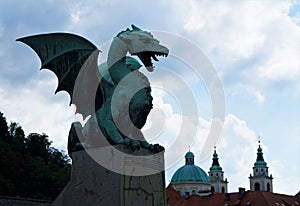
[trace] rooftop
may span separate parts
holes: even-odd
[[[222,194],[223,193],[215,193],[208,196],[204,196],[192,195],[187,198],[182,196],[174,190],[172,186],[169,185],[166,190],[167,204],[170,206],[200,206],[204,205],[223,206],[229,205],[244,206],[270,206],[268,205],[277,206],[283,206],[296,205],[294,206],[300,205],[299,195],[292,196],[288,195],[274,193],[270,192],[254,191],[246,191],[241,187],[239,192]]]

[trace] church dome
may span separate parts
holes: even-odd
[[[178,169],[174,174],[172,177],[171,182],[172,183],[199,183],[210,184],[210,180],[208,176],[204,170],[194,164],[194,155],[191,151],[187,152],[185,156],[186,160],[186,164]]]
[[[172,183],[203,183],[210,184],[210,181],[208,176],[200,167],[193,165],[187,165],[183,166],[176,171],[172,177],[171,182]]]
[[[185,156],[187,159],[187,157],[191,157],[194,158],[194,154],[193,153],[189,151],[190,152],[187,152]]]

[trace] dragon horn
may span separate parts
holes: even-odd
[[[141,31],[143,31],[141,29],[132,24],[132,26],[131,24],[132,30]]]

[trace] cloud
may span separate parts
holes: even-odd
[[[72,108],[68,106],[68,102],[65,100],[63,104],[61,101],[51,102],[51,96],[54,96],[53,91],[51,95],[48,82],[41,82],[33,81],[19,89],[9,88],[13,85],[8,84],[4,84],[8,82],[2,79],[1,81],[2,85],[0,89],[0,96],[1,106],[0,111],[3,111],[8,120],[17,122],[21,125],[27,135],[32,132],[43,133],[47,134],[55,147],[62,149],[66,151],[67,142],[70,125],[73,119],[73,114]],[[58,97],[56,100],[64,99]]]
[[[225,87],[229,88],[242,84],[246,87],[251,87],[255,90],[267,89],[266,87],[274,86],[278,82],[283,81],[292,88],[296,87],[300,74],[300,65],[299,58],[300,54],[299,43],[299,27],[288,14],[293,4],[287,1],[274,3],[270,1],[241,1],[237,2],[227,1],[216,2],[204,1],[191,1],[180,4],[187,11],[189,11],[189,15],[183,15],[184,27],[191,37],[211,58],[217,69],[222,72],[222,78]],[[263,101],[262,95],[253,95],[259,101]]]
[[[69,14],[69,22],[67,29],[74,32],[83,34],[88,37],[92,37],[98,44],[104,43],[103,40],[106,41],[112,39],[112,34],[116,35],[120,30],[124,30],[132,24],[143,27],[145,29],[154,29],[159,28],[162,24],[165,29],[174,25],[174,18],[168,14],[169,3],[163,1],[159,1],[154,4],[152,1],[145,1],[141,2],[133,0],[129,1],[96,1],[92,3],[74,2],[68,5],[67,13]]]
[[[299,187],[300,179],[299,175],[294,175],[292,174],[297,174],[299,171],[299,166],[288,167],[289,168],[288,170],[293,170],[291,171],[287,171],[287,169],[286,164],[282,164],[282,162],[277,160],[271,160],[273,161],[268,161],[268,166],[273,177],[273,192],[278,193],[283,193],[288,190],[288,194],[293,195],[295,195],[298,191],[299,193]],[[295,184],[299,186],[297,187],[291,187],[291,185],[295,185]]]
[[[254,101],[252,102],[259,103],[264,103],[266,99],[266,97],[263,91],[259,90],[259,88],[256,88],[252,86],[248,86],[244,84],[237,84],[237,85],[228,89],[227,88],[227,93],[228,93],[235,96],[242,96],[242,95],[246,96],[250,99]],[[242,93],[244,94],[241,94]]]
[[[221,165],[229,182],[229,191],[237,191],[238,186],[244,187],[249,189],[249,182],[248,178],[251,171],[252,174],[252,168],[255,161],[256,156],[257,142],[257,137],[254,131],[250,129],[245,121],[241,120],[233,114],[227,114],[224,129],[224,133],[219,146],[217,146],[217,151],[219,155]]]
[[[148,121],[145,128],[144,127],[143,132],[147,140],[154,144],[158,143],[162,145],[166,148],[165,159],[166,157],[166,168],[172,167],[183,157],[187,150],[197,139],[198,135],[197,134],[197,121],[174,111],[172,105],[165,103],[165,99],[156,95],[161,93],[162,91],[158,90],[158,93],[153,92],[154,100],[154,108],[151,112],[148,118]],[[148,126],[150,125],[152,121],[152,125]]]

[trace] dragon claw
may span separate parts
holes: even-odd
[[[124,145],[125,145],[129,146],[130,144],[130,142],[129,138],[124,138],[124,142],[123,140]]]
[[[149,148],[150,150],[156,153],[160,152],[165,150],[164,147],[158,144],[153,144],[155,145],[151,144],[150,143]]]
[[[135,140],[131,140],[130,144],[131,142],[131,147],[132,151],[133,151],[137,150],[141,148],[141,146],[140,142]]]

